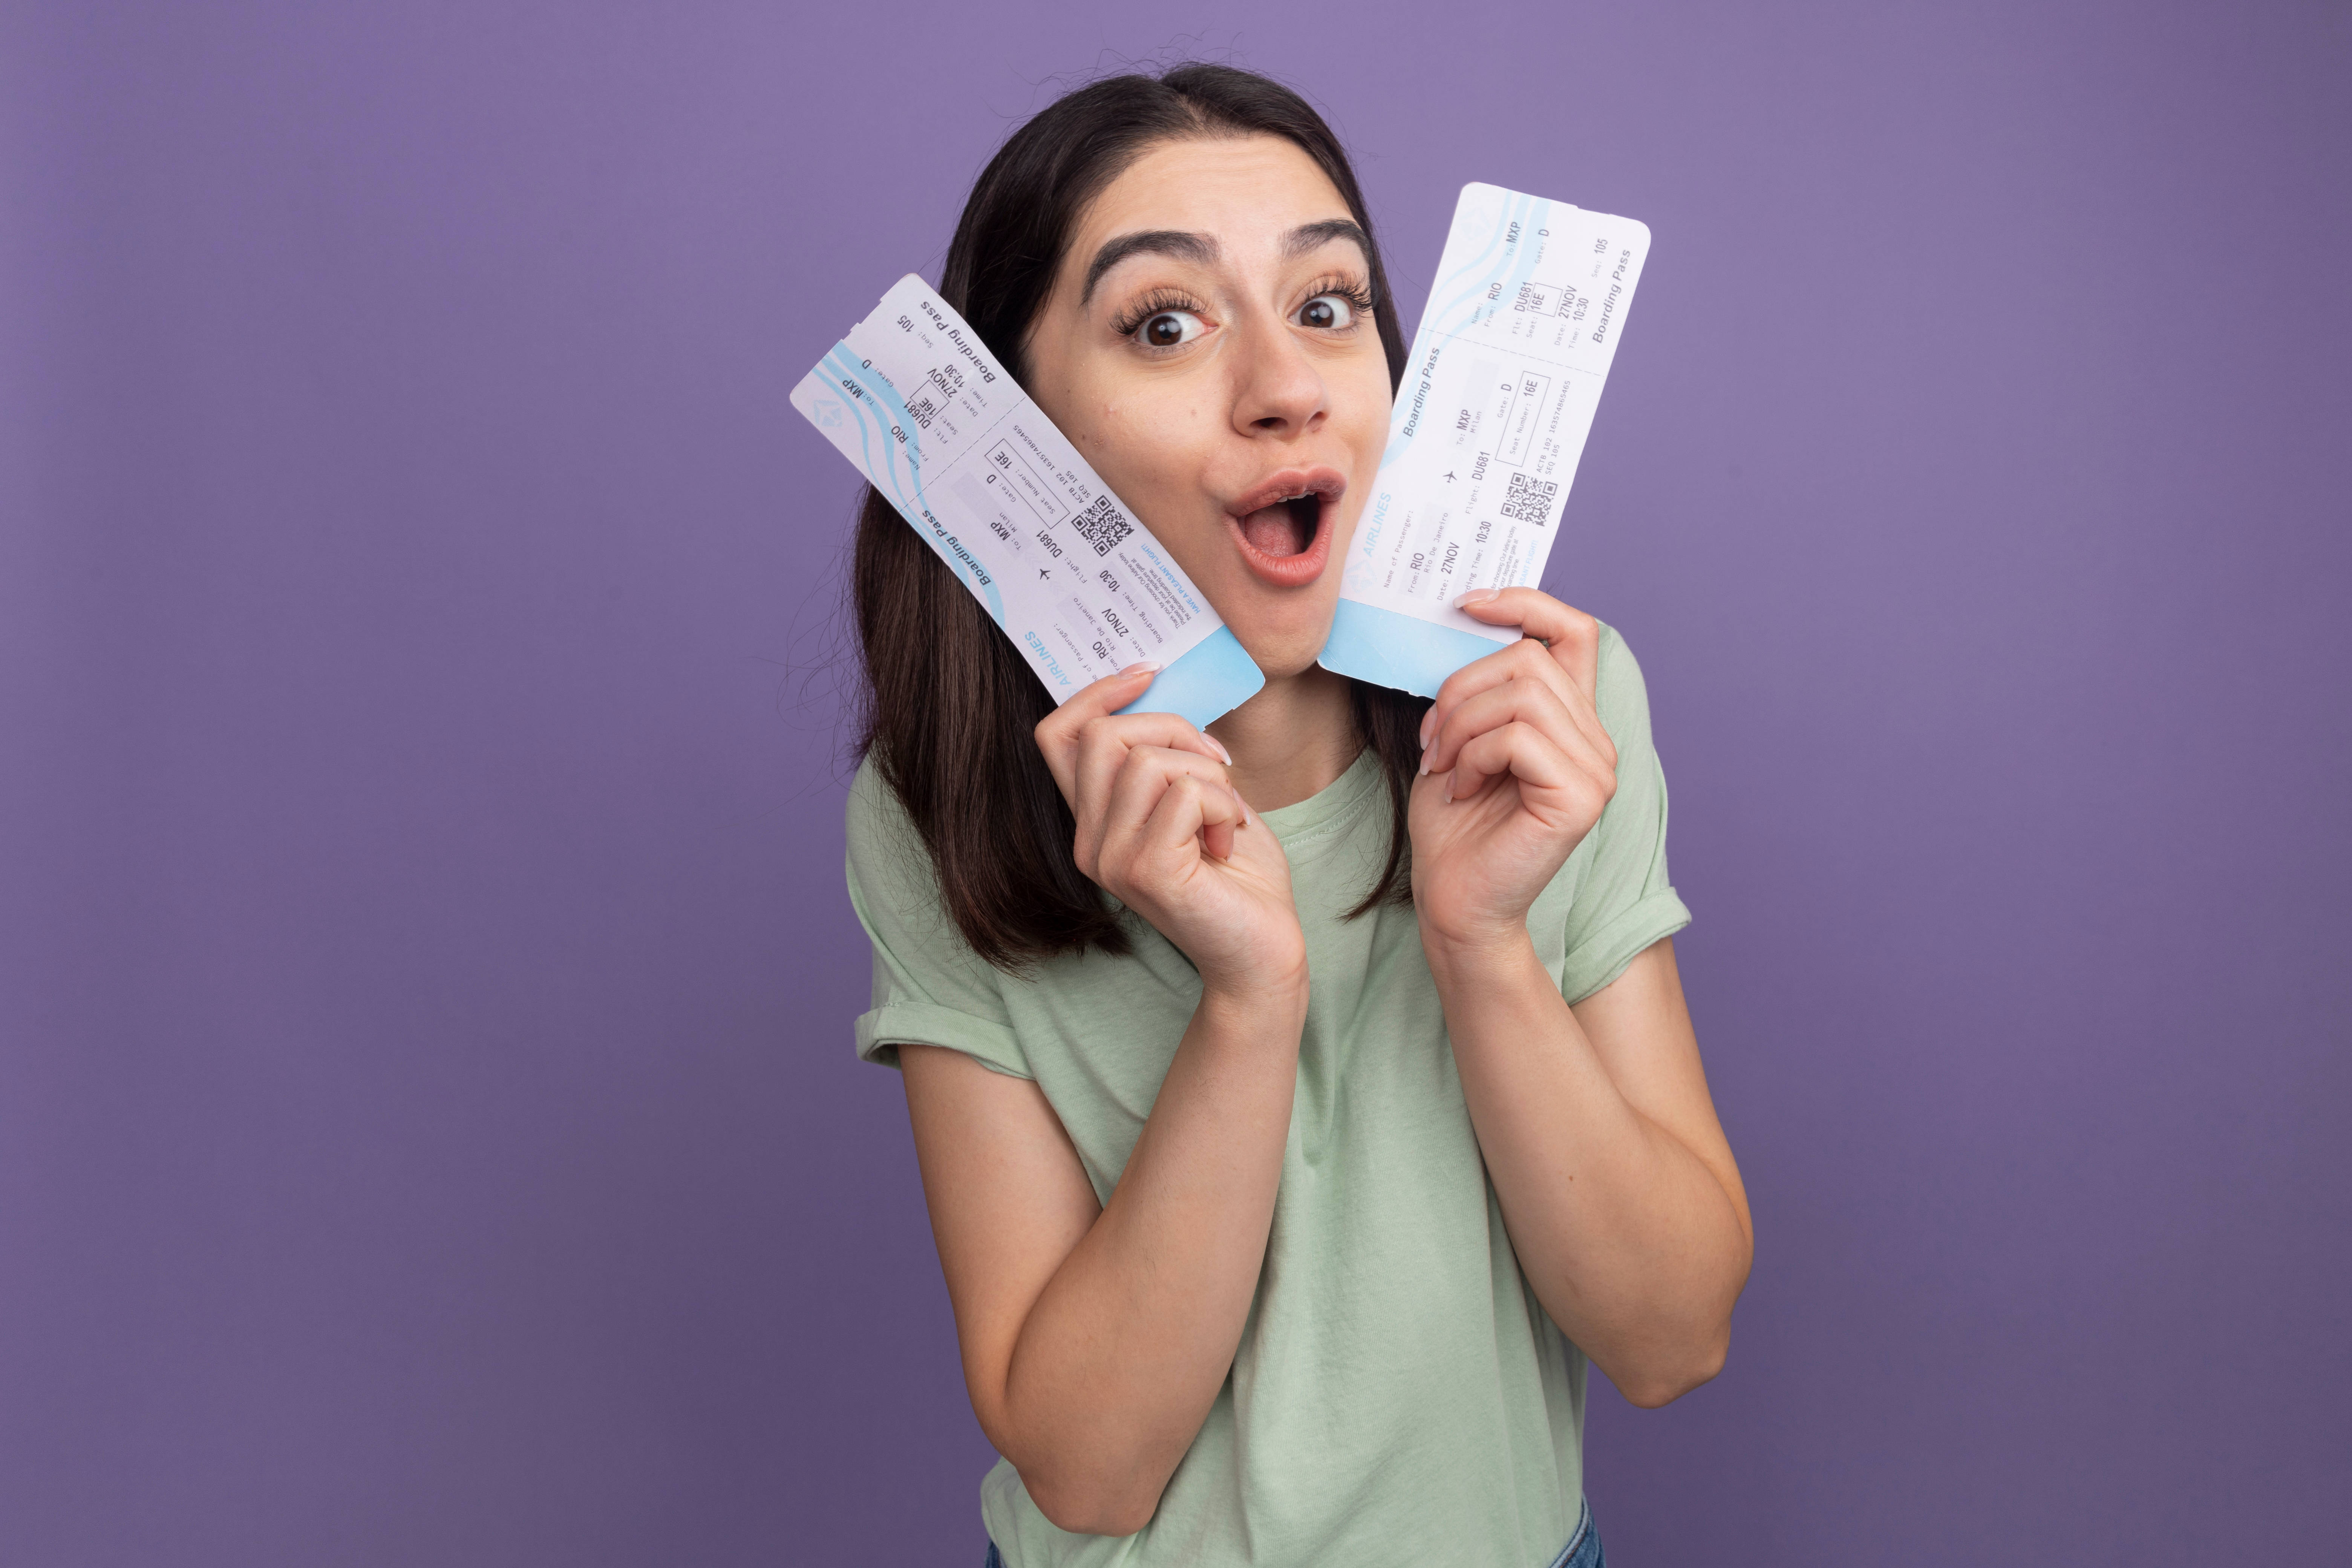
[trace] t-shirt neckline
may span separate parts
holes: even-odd
[[[1280,808],[1256,813],[1287,850],[1335,831],[1364,804],[1381,783],[1382,770],[1376,752],[1368,744],[1331,784],[1306,799]]]

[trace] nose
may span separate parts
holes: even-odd
[[[1267,312],[1252,321],[1241,333],[1233,412],[1234,427],[1244,436],[1291,439],[1314,430],[1328,417],[1328,389],[1323,377],[1285,321]]]

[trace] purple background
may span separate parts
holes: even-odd
[[[935,268],[967,184],[1001,136],[1073,74],[1165,49],[1230,56],[1306,86],[1353,144],[1412,321],[1459,184],[1483,178],[1645,218],[1657,240],[1549,582],[1623,629],[1645,664],[1675,798],[1674,867],[1698,921],[1680,946],[1716,1092],[1753,1196],[1760,1251],[1725,1376],[1656,1415],[1595,1386],[1590,1490],[1623,1563],[1831,1564],[2343,1560],[2352,1431],[2347,856],[2352,13],[2342,4],[1311,7],[1272,22],[1262,5],[489,5],[467,4],[9,7],[0,35],[0,1561],[28,1564],[976,1563],[984,1444],[967,1409],[896,1079],[851,1058],[867,960],[841,886],[840,563],[851,476],[785,405],[788,385],[900,270]]]

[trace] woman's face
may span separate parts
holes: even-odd
[[[1139,158],[1086,209],[1026,343],[1031,395],[1195,580],[1269,679],[1310,668],[1328,636],[1344,557],[1383,450],[1391,400],[1387,363],[1373,323],[1366,243],[1337,189],[1303,151],[1281,137],[1255,136],[1164,142]]]

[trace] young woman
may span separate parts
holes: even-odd
[[[992,1564],[1580,1565],[1602,1562],[1580,1483],[1587,1357],[1637,1405],[1661,1405],[1716,1374],[1752,1252],[1746,1198],[1708,1095],[1668,939],[1689,920],[1665,874],[1665,796],[1638,667],[1612,629],[1534,589],[1471,596],[1469,614],[1525,635],[1450,679],[1433,704],[1320,669],[1346,550],[1379,465],[1404,348],[1356,178],[1324,121],[1289,89],[1231,68],[1196,65],[1076,90],[1018,130],[978,180],[949,251],[940,289],[1204,591],[1266,676],[1263,692],[1203,731],[1149,708],[1150,666],[1098,682],[1056,710],[1013,647],[903,520],[869,494],[856,542],[856,596],[870,700],[866,755],[849,802],[849,886],[875,949],[875,1004],[856,1028],[861,1055],[900,1067],[973,1409],[1002,1460],[982,1485]]]

